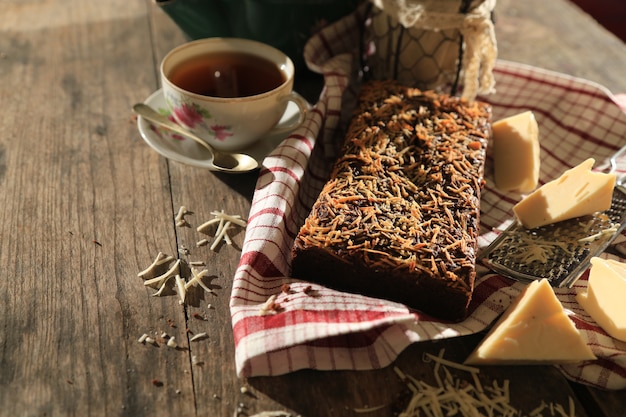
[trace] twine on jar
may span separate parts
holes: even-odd
[[[491,17],[492,12],[495,8],[496,0],[481,0],[477,6],[471,7],[465,12],[459,11],[460,0],[370,0],[372,4],[397,20],[403,27],[434,31],[457,30],[462,35],[464,43],[464,49],[462,61],[463,83],[463,97],[470,100],[474,99],[478,94],[489,94],[495,92],[495,83],[493,71],[497,55],[497,45],[494,27]]]

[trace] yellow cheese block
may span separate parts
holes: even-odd
[[[597,359],[567,315],[546,278],[529,284],[497,322],[486,337],[466,360],[466,364],[484,365],[567,363]]]
[[[524,198],[512,208],[517,218],[523,226],[530,229],[577,217],[604,211],[610,208],[614,186],[616,181],[616,175],[591,171],[595,161],[592,157],[577,166],[566,171],[558,178],[545,184]]]
[[[530,110],[496,121],[492,126],[492,132],[493,140],[492,147],[494,166],[494,175],[495,185],[500,191],[526,193],[537,188],[540,169],[540,159],[539,128],[534,115]]]
[[[613,260],[607,260],[595,257],[591,261],[591,267],[587,291],[577,294],[577,301],[597,323],[603,329],[611,336],[622,341],[626,341],[626,264]]]

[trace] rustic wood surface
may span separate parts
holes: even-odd
[[[0,0],[0,94],[3,114],[0,118],[0,361],[0,416],[174,416],[219,416],[250,415],[267,410],[281,410],[303,416],[393,415],[403,386],[391,368],[368,372],[327,372],[303,371],[279,377],[257,377],[244,381],[236,378],[228,298],[239,255],[236,247],[222,247],[216,252],[194,246],[198,238],[195,228],[175,227],[174,216],[182,204],[194,212],[186,218],[195,226],[210,218],[212,209],[247,215],[255,181],[255,174],[222,175],[168,161],[151,150],[140,137],[130,107],[158,88],[157,64],[168,50],[186,40],[178,28],[152,1],[109,0],[97,2],[46,0],[26,2]],[[566,0],[499,1],[496,13],[500,57],[572,74],[601,83],[615,93],[626,92],[626,46]],[[622,416],[626,406],[626,393],[602,391],[570,384],[553,367],[496,367],[482,374],[486,381],[511,379],[513,405],[528,411],[543,400],[566,405],[569,397],[574,398],[577,416]],[[217,295],[196,295],[185,309],[174,297],[152,297],[137,275],[160,251],[176,255],[181,244],[194,248],[193,257],[207,262],[215,276],[211,283]],[[414,376],[431,380],[430,367],[422,364],[422,354],[445,348],[447,358],[462,360],[481,337],[475,336],[410,346],[394,364]],[[159,335],[164,332],[180,341],[180,349],[140,344],[136,340],[144,333]],[[358,414],[355,409],[388,404],[376,413]],[[188,342],[189,333],[207,332],[208,340]],[[300,86],[315,85],[315,80],[300,79]],[[235,244],[242,244],[243,233],[235,235]],[[306,93],[314,100],[315,87]]]

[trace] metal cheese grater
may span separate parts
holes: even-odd
[[[527,229],[517,222],[512,224],[487,247],[481,257],[484,264],[495,272],[519,281],[529,281],[547,278],[553,287],[570,287],[590,265],[591,258],[604,252],[611,243],[626,227],[626,175],[617,179],[612,198],[612,205],[607,211],[564,221],[534,229]],[[626,145],[610,159],[610,173],[617,169],[617,160],[626,150]]]

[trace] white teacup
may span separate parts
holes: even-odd
[[[274,47],[255,41],[236,38],[207,38],[186,43],[172,50],[164,57],[160,67],[162,88],[166,102],[177,122],[202,138],[217,149],[229,151],[244,148],[268,135],[291,131],[303,123],[308,106],[307,101],[293,91],[294,65],[290,58]],[[299,114],[298,120],[286,126],[277,126],[290,100],[298,106]]]

